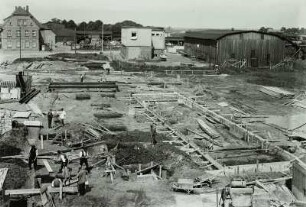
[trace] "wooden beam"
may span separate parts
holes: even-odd
[[[9,190],[5,190],[5,195],[31,195],[40,194],[41,190],[42,189],[36,188],[32,189],[19,189]],[[76,187],[63,187],[63,193],[76,193],[78,192],[78,188]],[[58,193],[60,192],[60,188],[53,188],[50,186],[48,186],[48,192],[51,193]]]
[[[42,161],[46,168],[49,173],[53,173],[54,172],[49,163],[46,159],[42,159]]]
[[[136,171],[136,174],[145,172],[146,171],[151,170],[159,166],[159,164],[155,164],[155,165],[149,167],[138,171]]]

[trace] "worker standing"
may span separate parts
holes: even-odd
[[[63,153],[60,151],[58,151],[59,159],[60,163],[61,161],[61,166],[59,172],[60,173],[62,173],[63,168],[68,166],[68,159],[67,155]]]
[[[155,124],[152,123],[150,126],[151,138],[152,144],[155,145],[157,144],[156,136],[157,132],[156,133],[156,128]]]
[[[66,117],[66,113],[62,107],[61,112],[59,116],[60,121],[62,125],[63,126],[64,126]]]
[[[81,74],[80,80],[81,84],[84,80],[85,75],[83,74]]]
[[[53,114],[51,108],[47,114],[48,124],[48,128],[52,128],[52,124]]]
[[[28,163],[30,171],[32,168],[32,162],[34,166],[34,170],[38,169],[37,168],[37,161],[38,151],[36,147],[34,146],[36,145],[32,145],[29,153],[29,159]]]
[[[84,195],[86,190],[87,173],[87,172],[88,171],[84,170],[81,166],[79,169],[78,175],[77,173],[78,183],[78,190],[80,195]]]
[[[86,168],[86,169],[89,173],[88,158],[88,152],[84,150],[86,149],[82,148],[80,154],[79,153],[80,159],[80,167],[84,166],[82,165],[85,164]]]

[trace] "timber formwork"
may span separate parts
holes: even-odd
[[[171,93],[159,93],[137,94],[133,94],[133,98],[144,108],[149,117],[151,117],[152,121],[156,123],[158,122],[162,122],[164,126],[170,130],[175,136],[172,138],[177,138],[188,144],[192,148],[202,157],[203,157],[218,169],[222,169],[224,167],[206,153],[201,152],[201,151],[196,145],[191,143],[187,140],[185,136],[165,123],[165,119],[147,107],[149,102],[153,102],[157,100],[162,101],[160,100],[175,99],[180,103],[183,104],[190,108],[198,111],[212,118],[225,126],[229,129],[229,132],[242,139],[248,143],[256,143],[260,145],[262,149],[269,150],[275,150],[283,159],[291,161],[296,160],[302,162],[298,157],[284,150],[278,146],[275,146],[267,140],[243,126],[235,123],[232,119],[233,117],[229,119],[224,117],[216,112],[211,110],[206,107],[199,104],[195,101],[177,92]],[[153,116],[156,119],[152,119]]]
[[[117,84],[116,83],[116,82],[111,81],[107,81],[105,82],[51,82],[48,87],[50,89],[48,90],[63,89],[81,89],[79,88],[91,89],[98,88],[96,89],[107,88],[114,88],[118,91],[119,89]]]

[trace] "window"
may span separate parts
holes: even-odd
[[[10,22],[9,25],[12,26],[12,22]]]
[[[7,42],[7,48],[12,48],[12,42],[13,41],[9,40]]]
[[[28,48],[30,47],[30,45],[29,41],[26,41],[25,43],[25,47]]]
[[[131,34],[131,38],[132,40],[136,40],[137,38],[137,32],[132,32]]]
[[[7,33],[7,37],[11,37],[12,35],[12,34],[11,30],[8,30]]]
[[[19,37],[20,37],[21,33],[20,35],[20,30],[17,30],[16,32],[16,36]]]
[[[36,48],[37,46],[36,42],[33,42],[32,45],[33,48]]]
[[[264,34],[261,34],[261,39],[264,40]]]
[[[155,33],[152,33],[152,36],[155,36]]]
[[[25,19],[23,21],[23,26],[24,26],[28,25],[28,21],[29,20]]]
[[[22,26],[22,21],[23,23],[22,19],[18,19],[17,21],[17,25],[20,26]]]
[[[20,48],[20,41],[17,41],[17,48]]]
[[[28,37],[29,37],[29,34],[30,36],[29,30],[25,30],[25,36]]]
[[[33,30],[32,32],[32,36],[35,37],[36,37],[37,33],[36,35],[36,30]]]

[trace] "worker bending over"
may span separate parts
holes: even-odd
[[[61,162],[61,166],[59,172],[60,173],[62,173],[63,168],[68,166],[68,159],[67,155],[63,153],[60,151],[58,151],[59,161]]]

